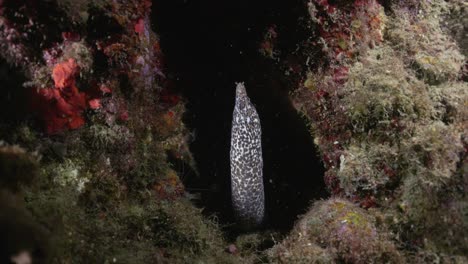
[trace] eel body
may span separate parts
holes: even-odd
[[[265,207],[264,203],[263,166],[261,139],[261,126],[258,114],[254,106],[247,95],[245,87],[243,83],[238,83],[236,89],[236,97],[232,123],[230,156],[231,174],[231,190],[232,200],[235,217],[242,227],[249,228],[259,226],[264,220]]]

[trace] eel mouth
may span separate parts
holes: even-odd
[[[242,97],[247,96],[246,89],[244,83],[240,82],[242,83],[236,83],[236,98],[238,98]]]
[[[275,3],[266,0],[254,1],[188,1],[178,0],[170,1],[154,0],[152,19],[153,28],[159,35],[169,78],[175,89],[187,99],[187,110],[184,121],[188,128],[197,134],[190,147],[198,166],[199,176],[184,170],[184,165],[174,162],[174,166],[180,170],[187,189],[200,194],[201,198],[197,202],[207,215],[216,214],[222,225],[228,226],[235,221],[231,206],[229,153],[232,116],[235,100],[234,84],[244,81],[251,101],[255,106],[262,122],[262,140],[266,212],[266,226],[280,230],[289,230],[299,215],[305,212],[312,200],[323,198],[328,195],[323,179],[324,169],[316,150],[307,123],[292,105],[289,97],[307,70],[293,72],[279,65],[305,65],[306,57],[301,57],[297,50],[301,43],[308,41],[311,29],[303,25],[309,15],[303,0],[279,1]],[[268,53],[269,58],[261,48],[266,36],[274,31],[278,35],[277,52]]]

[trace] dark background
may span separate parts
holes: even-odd
[[[152,28],[159,34],[168,76],[175,88],[187,101],[187,113],[184,121],[195,136],[191,146],[200,175],[186,174],[183,178],[188,189],[202,194],[202,198],[199,202],[208,214],[216,213],[223,224],[229,225],[233,220],[230,197],[230,167],[229,158],[231,122],[235,96],[235,82],[245,82],[248,94],[255,105],[261,119],[267,216],[267,227],[280,228],[289,228],[300,214],[304,212],[312,200],[326,196],[326,189],[323,180],[323,168],[313,143],[313,139],[305,122],[292,106],[288,98],[288,92],[297,86],[297,80],[285,76],[284,67],[280,67],[281,60],[294,61],[306,59],[299,56],[289,56],[297,50],[299,43],[306,41],[310,35],[309,28],[302,25],[307,15],[304,1],[291,0],[274,3],[270,1],[218,1],[210,0],[200,1],[153,1]],[[279,38],[277,45],[281,52],[280,63],[262,56],[259,52],[259,45],[268,27],[275,25]]]

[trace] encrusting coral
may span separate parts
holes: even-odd
[[[356,44],[352,39],[326,32],[323,39],[328,52],[333,58],[337,58],[336,53],[330,53],[330,47],[338,47],[335,51],[347,46],[360,51],[356,56],[340,57],[326,69],[309,74],[303,86],[293,93],[294,105],[310,118],[313,132],[328,170],[326,174],[329,187],[336,196],[346,197],[364,208],[372,208],[367,211],[358,210],[365,215],[375,215],[383,228],[375,233],[386,236],[374,239],[380,243],[391,243],[382,248],[392,249],[391,255],[374,246],[375,254],[366,255],[366,249],[352,248],[355,243],[351,236],[345,238],[351,240],[333,243],[333,231],[326,231],[343,216],[334,216],[328,221],[321,220],[334,212],[332,205],[337,202],[334,198],[325,202],[318,202],[296,223],[296,228],[284,242],[275,247],[272,253],[276,260],[285,263],[304,254],[311,256],[311,262],[319,263],[340,260],[352,263],[361,263],[366,256],[366,262],[400,262],[403,257],[412,262],[425,262],[434,257],[448,261],[461,262],[466,261],[466,250],[467,218],[462,213],[468,206],[464,193],[467,173],[462,170],[467,155],[466,142],[466,111],[468,86],[462,80],[464,58],[457,46],[442,29],[442,20],[451,4],[444,1],[422,1],[414,5],[402,2],[390,3],[391,9],[379,14],[379,21],[385,24],[382,37],[373,36],[374,41]],[[334,15],[343,16],[342,12],[353,12],[358,9],[360,1],[334,6],[325,1],[314,1],[309,4],[313,20],[322,26],[324,13],[333,21]],[[353,251],[363,253],[354,259]],[[368,219],[360,215],[354,219]],[[314,225],[321,230],[314,233]],[[373,247],[373,243],[366,242],[366,246]],[[310,243],[307,251],[303,243]],[[339,69],[346,69],[344,76]],[[367,235],[361,234],[359,238],[364,239]],[[369,29],[361,27],[358,32]],[[391,258],[382,260],[383,255]]]
[[[466,106],[468,86],[463,80],[465,59],[456,44],[442,29],[443,18],[458,4],[441,1],[390,1],[386,4],[389,8],[375,16],[370,12],[383,9],[370,5],[366,14],[372,19],[361,18],[356,30],[343,37],[333,29],[342,29],[339,18],[352,16],[360,7],[361,1],[333,5],[326,1],[311,1],[309,7],[313,20],[326,30],[322,35],[325,49],[331,63],[314,72],[310,72],[302,86],[292,94],[295,106],[310,119],[313,134],[328,170],[325,176],[330,189],[335,196],[344,197],[365,209],[356,219],[364,219],[361,214],[374,216],[378,223],[375,240],[385,244],[392,253],[366,255],[366,249],[356,250],[364,254],[357,256],[351,255],[356,242],[351,236],[334,243],[332,239],[337,237],[332,228],[341,216],[335,216],[335,197],[325,202],[317,202],[299,221],[289,236],[272,250],[273,259],[282,263],[288,263],[305,255],[313,262],[345,261],[350,263],[371,262],[399,262],[403,260],[420,263],[434,258],[455,263],[466,261],[467,218],[462,213],[466,208],[466,172],[463,165],[466,161]],[[374,40],[359,42],[348,36],[364,34]],[[372,16],[378,19],[380,26],[374,27]],[[382,35],[365,32],[381,29]],[[314,224],[322,231],[313,233]],[[353,53],[342,53],[351,46]],[[330,221],[321,220],[332,214]],[[325,26],[324,21],[332,21]],[[373,248],[374,242],[367,245]],[[383,255],[390,258],[382,260]]]
[[[48,1],[0,0],[0,63],[22,74],[21,83],[4,89],[13,97],[24,87],[27,115],[21,120],[0,122],[0,137],[5,142],[0,148],[0,232],[16,237],[15,243],[2,241],[0,262],[12,261],[11,257],[28,256],[36,263],[426,263],[466,263],[468,258],[467,141],[466,131],[468,94],[465,39],[456,31],[464,29],[460,15],[466,13],[466,4],[459,0],[389,1],[364,0],[346,1],[310,0],[301,7],[309,11],[309,17],[297,19],[307,27],[305,39],[291,55],[283,50],[283,24],[269,24],[253,47],[274,67],[284,68],[291,101],[310,126],[311,133],[326,171],[324,176],[331,198],[314,202],[287,235],[256,232],[239,236],[230,246],[224,238],[217,220],[207,217],[190,202],[184,184],[167,156],[196,168],[188,145],[189,133],[182,121],[185,111],[185,100],[171,89],[166,77],[159,38],[153,31],[150,19],[152,1],[122,0],[115,1],[63,0]]]
[[[391,263],[401,263],[403,259],[394,243],[389,240],[389,237],[384,228],[376,226],[378,221],[376,217],[348,201],[340,199],[333,199],[317,202],[296,224],[296,226],[288,237],[282,242],[271,249],[269,255],[281,263],[332,263],[338,261],[342,261],[346,263],[361,263],[368,262]]]
[[[207,262],[238,263],[238,258],[224,252],[225,243],[215,220],[205,218],[200,210],[190,203],[181,180],[168,161],[168,153],[187,164],[195,164],[187,147],[188,132],[181,120],[185,110],[183,100],[166,87],[159,41],[150,27],[149,16],[151,1],[57,1],[33,3],[26,1],[0,1],[0,24],[1,54],[11,66],[16,64],[27,80],[24,84],[30,113],[25,119],[13,124],[1,124],[1,138],[9,143],[16,143],[31,151],[37,151],[42,157],[41,163],[21,163],[23,155],[28,162],[26,151],[18,151],[13,147],[0,150],[0,161],[2,172],[1,188],[14,188],[20,190],[24,202],[20,213],[32,223],[26,231],[34,228],[40,231],[31,246],[20,236],[8,245],[27,251],[33,263],[148,263],[185,263],[193,261]],[[42,234],[47,234],[49,246],[34,248],[36,242],[43,243]],[[18,213],[2,207],[2,220]],[[20,165],[7,167],[12,159],[19,159]],[[19,256],[22,252],[5,252],[7,259],[15,254]]]

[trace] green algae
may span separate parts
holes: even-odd
[[[388,263],[399,263],[403,260],[395,246],[389,239],[386,229],[382,227],[377,231],[375,216],[356,206],[345,200],[337,199],[332,199],[325,201],[316,202],[306,214],[302,216],[289,236],[280,243],[275,246],[268,252],[274,263],[292,263],[292,261],[300,261],[297,263],[332,263],[342,261],[352,263],[358,263],[370,261],[382,261]]]

